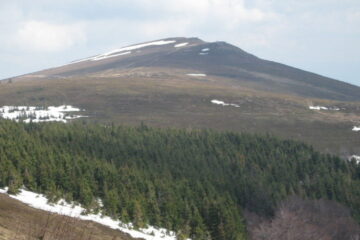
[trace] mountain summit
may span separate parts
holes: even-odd
[[[24,76],[28,77],[57,78],[88,76],[117,76],[119,71],[130,70],[138,68],[155,68],[178,69],[187,70],[193,72],[200,72],[209,76],[220,77],[234,80],[234,84],[258,90],[295,95],[299,96],[338,100],[353,101],[360,100],[360,87],[318,75],[271,61],[264,60],[248,53],[237,47],[225,42],[206,42],[197,38],[168,38],[129,46],[117,49],[98,55],[74,61],[67,65],[38,72]]]

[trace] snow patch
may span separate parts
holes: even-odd
[[[317,106],[309,106],[309,109],[314,110],[327,110],[334,111],[338,111],[341,109],[337,107],[333,107]]]
[[[130,54],[132,50],[134,50],[150,46],[158,46],[170,44],[177,42],[173,40],[164,41],[166,40],[160,40],[162,41],[158,41],[141,44],[130,46],[118,49],[113,50],[106,53],[102,54],[92,57],[83,59],[78,61],[72,62],[73,63],[77,63],[85,61],[96,61],[105,59],[119,56],[123,55]]]
[[[22,121],[26,123],[35,122],[33,123],[48,122],[62,122],[66,123],[69,120],[85,117],[88,116],[70,114],[70,112],[78,112],[82,111],[78,108],[69,105],[62,105],[57,107],[53,106],[50,106],[46,108],[41,107],[29,106],[4,106],[0,108],[0,117],[7,119],[13,120],[17,122]]]
[[[209,48],[204,48],[200,50],[202,51],[198,54],[201,55],[208,55],[210,50]]]
[[[191,76],[198,77],[205,77],[208,75],[201,73],[189,73],[185,75]]]
[[[353,131],[357,132],[360,131],[360,126],[358,127],[359,126],[354,126],[352,130]]]
[[[107,55],[100,55],[95,57],[90,60],[92,61],[97,61],[109,58],[111,58],[119,56],[131,54],[131,51],[127,51],[127,52],[117,54]]]
[[[173,47],[178,48],[183,47],[189,44],[190,43],[186,42],[184,43],[177,44]]]
[[[223,101],[214,99],[210,101],[212,102],[211,103],[218,105],[227,106],[229,106],[238,107],[236,108],[241,107],[237,104],[230,103],[226,103]]]
[[[351,155],[353,156],[349,156],[348,159],[350,161],[352,161],[354,159],[356,163],[356,164],[360,164],[360,156],[356,155]]]
[[[119,220],[115,220],[107,216],[102,215],[101,213],[97,214],[83,214],[88,211],[79,205],[72,203],[68,203],[62,199],[55,203],[49,203],[47,198],[44,195],[21,189],[17,195],[8,195],[12,198],[20,201],[26,204],[31,207],[38,209],[44,210],[50,212],[72,217],[75,217],[82,220],[87,220],[95,222],[111,228],[117,230],[130,234],[134,238],[142,238],[146,240],[176,240],[176,236],[175,232],[162,228],[158,228],[151,226],[135,230],[132,223],[126,224]],[[8,188],[0,189],[0,193],[7,193]]]

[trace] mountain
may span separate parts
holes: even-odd
[[[274,62],[263,60],[242,50],[239,48],[225,42],[205,42],[197,38],[170,38],[161,40],[134,45],[118,49],[102,54],[76,61],[68,65],[46,70],[23,76],[27,78],[30,77],[55,78],[83,76],[106,76],[111,77],[116,75],[118,71],[140,68],[156,68],[179,69],[189,70],[203,73],[209,76],[229,78],[235,80],[235,84],[242,86],[251,87],[255,89],[302,96],[329,99],[355,101],[360,100],[360,87],[332,79]]]
[[[121,48],[91,57],[76,60],[66,65],[16,77],[0,82],[0,101],[3,105],[16,106],[57,106],[66,104],[85,109],[83,121],[113,122],[129,125],[137,125],[143,122],[149,125],[159,127],[194,128],[206,128],[263,134],[268,133],[285,138],[298,139],[314,145],[319,151],[339,154],[345,157],[360,155],[360,143],[359,132],[355,131],[360,124],[360,88],[356,86],[284,65],[261,59],[225,42],[206,42],[197,38],[168,38]]]

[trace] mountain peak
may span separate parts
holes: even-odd
[[[25,75],[25,79],[34,78],[59,78],[81,76],[120,76],[117,74],[128,71],[133,72],[140,68],[145,68],[150,71],[157,71],[161,69],[168,71],[178,70],[201,74],[235,81],[239,86],[251,88],[258,90],[302,96],[341,100],[360,100],[360,92],[358,87],[311,73],[285,65],[261,59],[235,46],[223,41],[207,42],[195,37],[172,37],[126,46],[87,58],[78,60],[63,66],[42,71],[32,74]]]

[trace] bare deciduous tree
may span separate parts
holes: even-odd
[[[304,200],[298,197],[292,197],[282,203],[276,212],[274,218],[270,220],[266,220],[256,226],[253,225],[250,231],[251,238],[255,240],[310,240],[314,239],[329,240],[360,240],[360,226],[352,219],[349,209],[334,201],[324,200]]]

